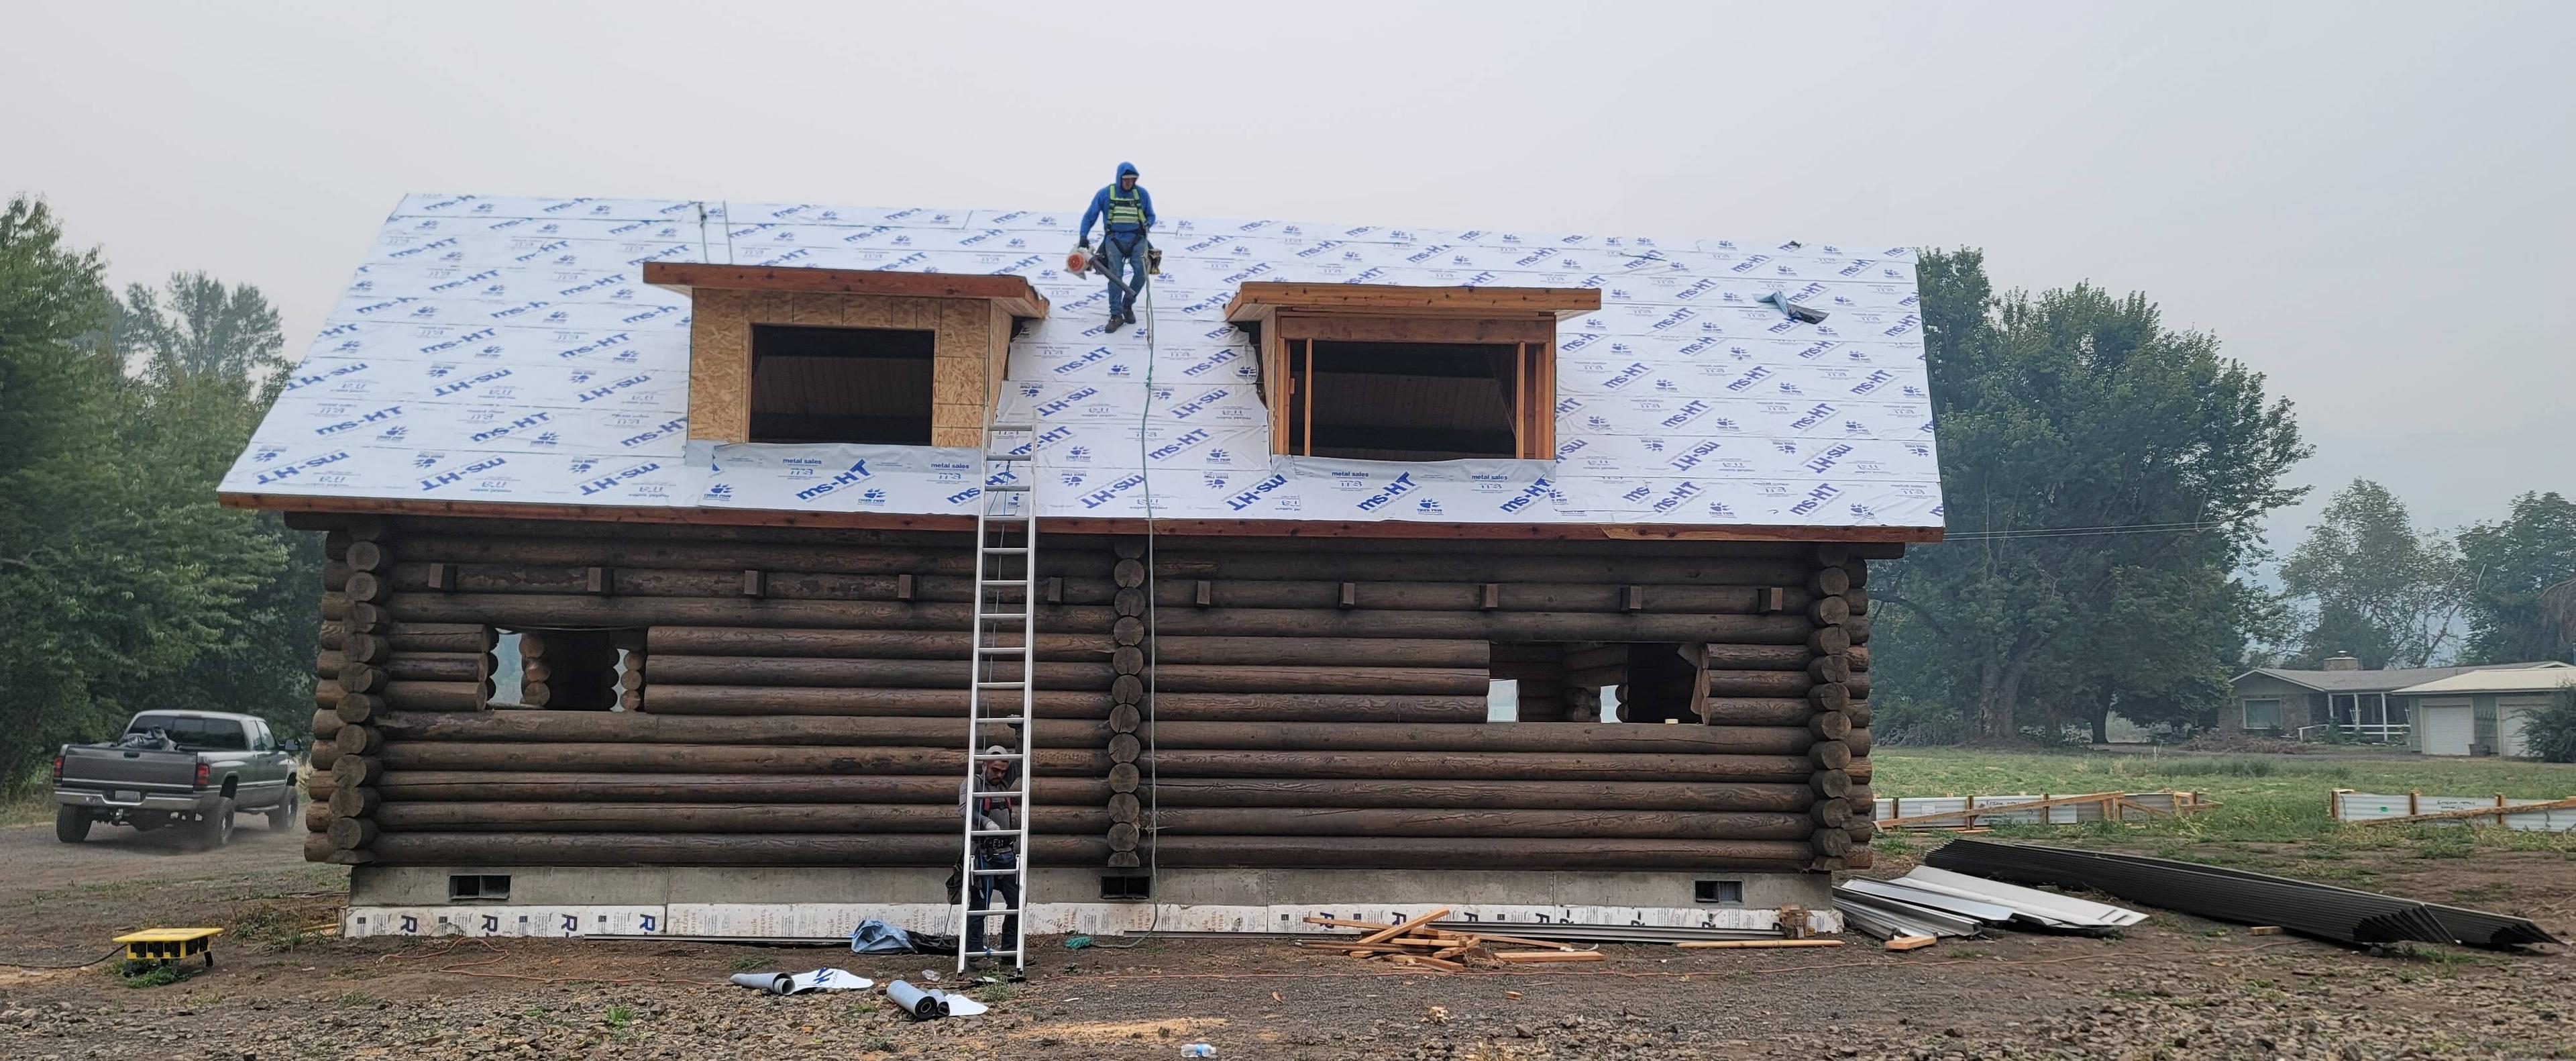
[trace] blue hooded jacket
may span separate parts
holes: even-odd
[[[1088,236],[1095,221],[1099,220],[1109,209],[1111,193],[1116,189],[1116,179],[1139,173],[1131,162],[1121,162],[1111,183],[1097,192],[1083,216],[1078,234],[1078,242],[1089,243]],[[1135,190],[1146,221],[1144,228],[1151,228],[1156,217],[1151,197],[1140,182]],[[1110,225],[1103,230],[1108,233],[1124,235],[1143,231],[1135,225]]]

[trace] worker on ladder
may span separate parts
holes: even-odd
[[[1156,221],[1150,194],[1139,185],[1139,171],[1132,162],[1120,162],[1113,183],[1099,190],[1082,217],[1077,246],[1088,246],[1090,230],[1095,220],[1105,219],[1104,238],[1100,252],[1102,268],[1108,278],[1109,314],[1107,330],[1114,333],[1124,324],[1137,322],[1133,304],[1146,283],[1150,252],[1146,234]],[[1122,281],[1121,272],[1133,273],[1133,283]]]
[[[1012,761],[1008,758],[984,759],[969,792],[969,783],[961,781],[959,796],[960,814],[970,816],[975,830],[1009,831],[1016,828],[1020,808],[1009,795],[979,796],[980,792],[1013,792]],[[996,890],[1002,895],[1007,910],[1021,910],[1022,883],[1013,874],[977,872],[966,883],[968,903],[964,946],[968,956],[988,953],[985,944],[985,917],[978,912],[989,907]],[[972,839],[976,871],[1008,871],[1016,869],[1018,851],[1009,837],[989,836]],[[1006,915],[1002,935],[1007,940],[1017,941],[1019,916],[1016,912]],[[1007,756],[1010,749],[995,744],[985,750],[988,755]]]

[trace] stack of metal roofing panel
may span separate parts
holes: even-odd
[[[1931,853],[1926,865],[2023,882],[2092,889],[2156,906],[2237,923],[2273,925],[2308,936],[2354,944],[2378,944],[2413,941],[2502,947],[2558,940],[2527,919],[2423,903],[2408,899],[2244,871],[2156,858],[1961,838]]]
[[[2563,942],[2529,919],[2433,903],[2421,903],[2443,927],[2447,934],[2446,939],[2470,945],[2499,948],[2533,944]],[[2264,881],[2284,881],[2289,879],[2223,867],[2180,863],[2150,857],[2112,853],[2094,853],[2097,857],[2135,863],[2158,863],[2179,865],[2205,873],[2240,879]],[[2417,901],[2325,884],[2307,884],[2310,887],[2374,899],[2413,903]]]
[[[1901,934],[1944,936],[1976,935],[1985,925],[2010,923],[2061,931],[2104,933],[2144,920],[2143,913],[1981,878],[1924,867],[1891,881],[1852,880],[1836,887],[1836,907],[1864,930],[1878,935],[1880,928],[1904,929]]]
[[[2142,912],[1927,866],[1918,867],[1895,882],[1912,890],[1946,895],[1999,906],[2009,910],[2012,921],[2050,929],[2085,932],[2107,932],[2142,922],[2147,916]]]
[[[1834,904],[1849,926],[1884,940],[1902,936],[1971,937],[1982,934],[1985,922],[1973,916],[1907,900],[1909,896],[1930,899],[1942,898],[1928,893],[1914,893],[1879,881],[1856,879],[1835,887]]]

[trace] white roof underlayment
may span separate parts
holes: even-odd
[[[1001,418],[1040,424],[1032,494],[1042,516],[1853,527],[1939,527],[1943,519],[1911,248],[1660,239],[1504,230],[1445,231],[1250,219],[1162,218],[1153,241],[1166,255],[1145,327],[1104,334],[1105,285],[1061,268],[1081,211],[883,209],[700,201],[412,195],[400,203],[222,490],[285,499],[312,497],[925,514],[974,512],[980,468],[974,449],[688,442],[689,297],[640,282],[645,261],[1022,275],[1052,302],[1051,316],[1011,344]],[[1272,456],[1253,344],[1223,316],[1240,283],[1251,281],[1602,289],[1601,310],[1559,323],[1556,459],[1383,462]],[[1775,292],[1830,316],[1803,324],[1756,300]]]

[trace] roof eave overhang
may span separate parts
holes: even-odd
[[[1433,522],[1156,518],[1041,517],[1039,521],[1051,532],[1226,536],[1518,540],[1718,541],[1876,543],[1891,547],[1877,558],[1901,556],[1903,545],[1939,541],[1940,528],[1554,523],[1437,523]],[[585,522],[972,531],[975,519],[964,515],[802,511],[324,497],[227,492],[217,495],[225,507],[276,511],[299,516],[393,516],[557,520]]]

